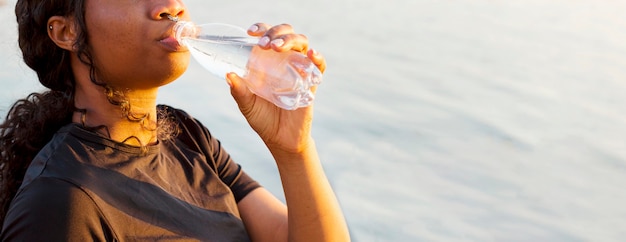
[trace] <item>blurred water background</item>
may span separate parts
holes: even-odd
[[[253,1],[249,0],[211,1],[190,0],[186,2],[193,20],[199,23],[224,22],[246,27],[255,22],[288,23],[309,37],[311,45],[327,57],[328,67],[324,82],[318,89],[314,134],[326,170],[343,208],[355,241],[622,241],[626,236],[626,91],[626,7],[625,1],[541,0],[394,0],[390,1],[354,0],[281,1],[277,0]],[[163,88],[159,101],[184,109],[201,120],[222,142],[243,167],[277,196],[282,197],[279,178],[269,153],[240,115],[224,81],[212,77],[194,62],[180,80]],[[14,0],[6,0],[0,8],[0,81],[0,110],[4,115],[13,101],[41,88],[34,75],[22,62],[16,44]]]

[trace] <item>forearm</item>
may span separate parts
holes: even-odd
[[[289,241],[349,241],[350,239],[346,223],[334,193],[324,172],[314,143],[311,139],[310,143],[302,152],[294,153],[284,152],[280,150],[270,150],[276,160],[282,183],[288,208],[288,227]]]

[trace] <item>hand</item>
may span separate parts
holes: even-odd
[[[300,153],[313,143],[310,133],[313,116],[313,105],[295,110],[285,110],[278,107],[272,103],[252,93],[245,85],[242,79],[234,73],[230,73],[225,77],[231,88],[231,93],[238,105],[240,110],[247,120],[250,125],[259,135],[271,151],[278,151],[292,153]],[[264,49],[272,49],[279,52],[293,50],[306,54],[319,69],[324,72],[326,65],[325,59],[318,52],[308,49],[308,41],[307,37],[301,34],[296,34],[290,25],[284,24],[272,27],[266,24],[261,23],[257,23],[248,30],[248,34],[261,37],[259,42],[259,46]],[[315,93],[315,87],[311,90]]]

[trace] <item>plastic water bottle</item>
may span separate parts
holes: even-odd
[[[312,61],[304,54],[294,51],[278,52],[270,49],[266,50],[262,49],[257,45],[259,38],[249,36],[245,30],[239,27],[226,24],[216,23],[197,25],[191,22],[179,21],[174,25],[174,33],[179,43],[188,47],[192,55],[199,63],[213,74],[224,79],[227,73],[234,72],[242,77],[248,88],[257,95],[284,109],[291,110],[310,105],[314,99],[314,95],[311,91],[311,87],[321,84],[322,73]]]

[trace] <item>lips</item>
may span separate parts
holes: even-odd
[[[164,46],[164,47],[170,51],[175,52],[181,52],[188,51],[188,49],[183,45],[177,41],[177,39],[172,36],[168,36],[158,41]]]
[[[156,39],[163,48],[170,52],[187,52],[188,48],[183,44],[178,41],[175,37],[174,27],[177,22],[165,21],[159,21],[159,24],[165,24],[160,26],[160,30],[162,31],[160,37]]]

